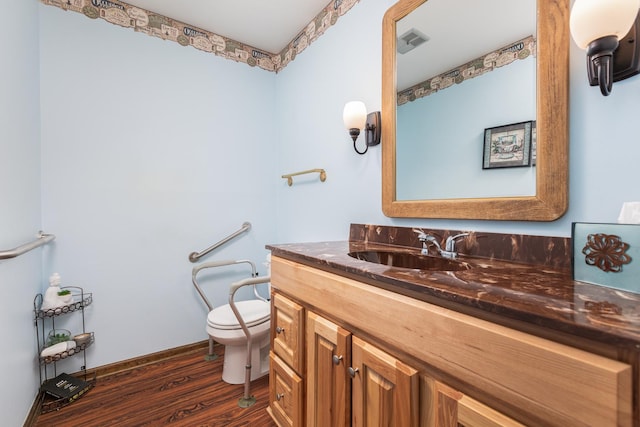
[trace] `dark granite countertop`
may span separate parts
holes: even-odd
[[[599,342],[640,350],[640,295],[572,280],[570,270],[566,266],[530,264],[496,259],[461,255],[459,260],[471,262],[475,267],[467,270],[453,271],[429,271],[393,267],[356,259],[348,255],[349,251],[389,249],[389,245],[365,239],[354,241],[344,241],[267,245],[274,255],[310,266],[360,280],[366,283],[435,304],[464,306],[490,314],[539,326]],[[420,254],[416,245],[405,247],[395,246],[393,249]]]

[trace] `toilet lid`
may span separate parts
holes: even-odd
[[[270,319],[270,303],[255,299],[253,300],[239,301],[234,304],[238,310],[247,327],[251,327],[262,323]],[[212,310],[207,317],[208,326],[218,329],[228,330],[241,329],[240,325],[230,306],[226,304]]]

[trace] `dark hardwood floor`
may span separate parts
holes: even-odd
[[[205,361],[206,348],[111,374],[97,379],[95,387],[75,402],[59,410],[39,415],[34,426],[38,427],[147,426],[237,426],[270,427],[276,426],[267,413],[268,399],[268,375],[251,383],[251,393],[258,401],[249,408],[238,408],[238,399],[243,396],[244,385],[228,385],[221,380],[223,348],[216,345],[216,352],[222,356],[214,361]]]

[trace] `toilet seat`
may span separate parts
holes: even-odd
[[[245,301],[239,301],[235,303],[240,315],[248,328],[262,324],[270,319],[270,303],[259,300],[247,300]],[[207,317],[207,326],[219,330],[235,330],[242,329],[230,305],[226,304],[211,310]]]

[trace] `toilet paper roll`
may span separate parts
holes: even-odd
[[[640,224],[640,202],[625,202],[622,206],[618,219],[618,223],[629,224]]]

